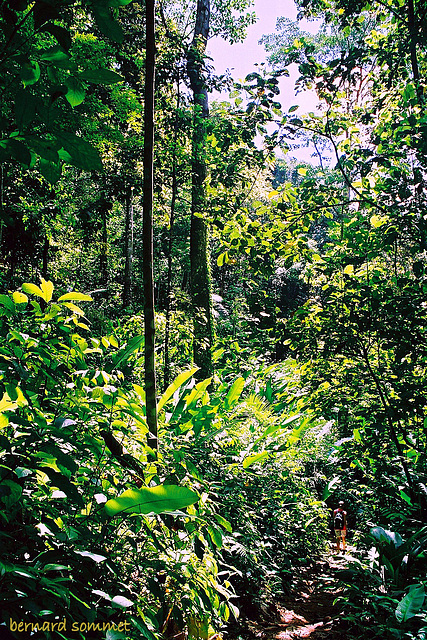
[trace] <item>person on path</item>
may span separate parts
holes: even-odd
[[[343,507],[344,507],[344,502],[340,501],[337,509],[334,510],[333,515],[333,521],[336,539],[336,552],[340,554],[340,546],[342,540],[342,545],[343,553],[345,553],[346,549],[347,518],[347,514]]]

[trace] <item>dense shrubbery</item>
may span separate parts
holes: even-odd
[[[73,292],[53,300],[53,284],[42,280],[41,287],[25,284],[20,291],[0,297],[1,364],[1,449],[2,556],[1,560],[2,621],[17,620],[50,625],[66,618],[68,625],[128,621],[136,632],[150,636],[191,625],[202,635],[205,624],[219,625],[238,611],[242,594],[252,602],[289,588],[292,567],[322,549],[325,520],[322,503],[315,498],[314,473],[309,474],[310,454],[299,439],[310,426],[291,395],[279,407],[274,394],[284,390],[266,377],[257,396],[249,389],[261,383],[237,377],[233,384],[221,384],[209,395],[209,380],[195,384],[192,369],[179,375],[160,400],[161,445],[156,463],[147,459],[143,389],[126,372],[126,364],[142,343],[139,335],[121,346],[114,335],[92,338],[81,307],[90,302],[89,296]],[[144,492],[160,486],[167,493],[161,507],[144,507]],[[177,486],[186,490],[189,501],[173,502]],[[124,511],[120,493],[132,487],[134,492]],[[312,439],[310,447],[319,449]]]

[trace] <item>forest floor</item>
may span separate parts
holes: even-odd
[[[324,554],[322,558],[313,563],[311,567],[307,569],[297,582],[289,595],[282,598],[265,612],[261,619],[247,621],[247,627],[250,637],[262,640],[295,640],[299,638],[308,638],[312,640],[339,640],[347,635],[340,623],[338,608],[333,603],[340,592],[334,574],[347,566],[347,558],[351,555],[353,548],[349,546],[346,554],[337,554],[331,544],[330,551]]]

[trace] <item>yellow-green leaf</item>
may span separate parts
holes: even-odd
[[[16,304],[25,304],[28,302],[28,298],[25,294],[18,291],[15,291],[12,295],[13,300],[15,303]]]
[[[93,300],[91,296],[78,292],[70,292],[65,294],[58,298],[58,302],[69,301],[91,301]]]
[[[51,281],[47,281],[42,278],[41,279],[41,289],[43,293],[43,298],[46,302],[50,302],[52,298],[53,290],[53,284]]]

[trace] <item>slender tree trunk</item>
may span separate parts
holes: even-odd
[[[133,190],[131,186],[126,187],[125,202],[125,268],[124,277],[123,300],[123,306],[126,308],[131,306],[132,302],[132,271],[133,249],[133,234],[134,230],[133,213]]]
[[[44,279],[48,279],[48,270],[49,248],[49,240],[47,234],[45,234],[45,236],[42,254],[42,275]]]
[[[177,80],[177,89],[176,112],[174,127],[173,152],[172,159],[172,189],[170,215],[169,237],[168,248],[168,265],[167,282],[166,305],[165,341],[164,346],[164,389],[167,388],[170,382],[170,363],[169,352],[170,330],[170,320],[172,287],[172,257],[175,211],[177,192],[177,151],[179,120],[180,96],[180,80],[178,71]]]
[[[158,444],[155,362],[155,324],[154,301],[153,254],[153,178],[154,168],[153,164],[154,146],[154,100],[155,78],[155,0],[146,0],[146,48],[144,106],[144,174],[143,197],[143,273],[144,291],[145,373],[146,410],[147,424],[149,431],[147,443],[156,452]]]
[[[195,364],[200,368],[198,374],[199,379],[210,377],[213,372],[213,367],[211,349],[213,341],[213,327],[208,242],[208,226],[204,218],[206,203],[205,185],[206,171],[205,149],[206,145],[206,122],[209,112],[207,91],[203,76],[203,63],[209,31],[210,17],[210,0],[198,0],[194,38],[187,57],[187,68],[194,101],[194,117],[192,147],[192,195],[190,241],[191,281],[191,289],[193,320],[193,355]]]
[[[110,207],[109,203],[104,196],[101,201],[101,213],[102,229],[101,250],[99,258],[100,274],[101,277],[100,280],[101,285],[106,286],[108,285],[109,278],[108,267],[108,239],[107,216]]]

